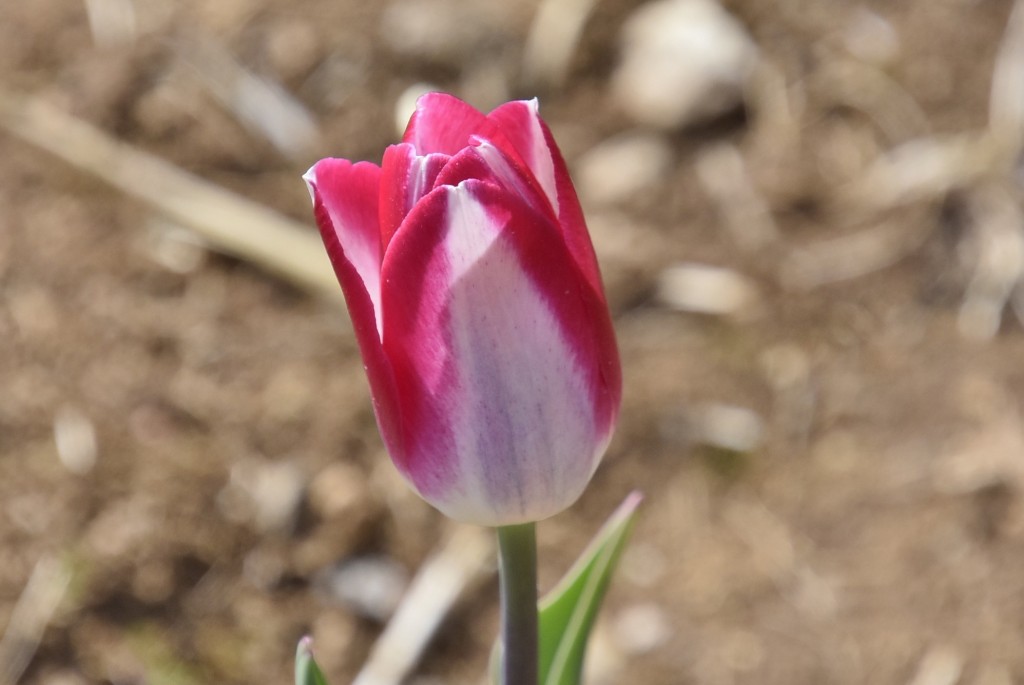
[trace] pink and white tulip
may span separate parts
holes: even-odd
[[[499,527],[544,519],[568,507],[582,493],[608,444],[620,405],[621,375],[615,338],[591,241],[566,166],[533,100],[510,102],[485,115],[455,97],[433,92],[420,99],[401,143],[386,148],[381,165],[337,159],[322,159],[306,174],[320,231],[343,290],[368,375],[378,426],[393,461],[424,499],[455,520]]]

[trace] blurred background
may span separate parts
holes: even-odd
[[[549,588],[617,503],[634,487],[648,496],[592,644],[590,683],[811,685],[816,684],[1007,685],[1024,682],[1024,335],[1024,221],[1019,163],[1024,130],[1024,9],[1004,0],[725,0],[380,0],[36,0],[0,6],[0,683],[66,685],[287,683],[296,639],[309,632],[331,683],[351,683],[422,564],[439,556],[451,599],[420,608],[441,625],[406,683],[480,684],[498,615],[493,563],[485,538],[445,521],[408,490],[382,451],[349,322],[315,234],[302,173],[322,155],[374,160],[398,137],[416,95],[429,87],[451,91],[485,111],[508,99],[536,96],[573,171],[604,272],[624,362],[625,394],[620,429],[591,487],[573,509],[540,526],[541,582]]]

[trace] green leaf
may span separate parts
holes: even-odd
[[[314,660],[312,652],[312,637],[306,636],[299,641],[296,655],[295,666],[295,685],[327,685],[327,682],[322,672]]]
[[[640,492],[632,492],[607,521],[575,564],[563,578],[539,603],[539,649],[541,685],[580,685],[587,641],[612,575],[633,527],[636,511],[642,499]]]

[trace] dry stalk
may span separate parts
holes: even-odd
[[[249,130],[268,140],[284,155],[294,160],[307,158],[319,143],[320,135],[312,113],[278,82],[265,75],[257,75],[237,62],[225,46],[213,38],[194,31],[177,41],[177,51],[180,61],[192,67],[193,72],[208,93]]]
[[[870,65],[853,60],[836,58],[814,76],[811,87],[819,91],[822,100],[836,106],[843,106],[861,112],[871,120],[890,142],[900,142],[927,135],[931,128],[927,116],[914,98],[899,84],[883,71]]]
[[[1024,143],[1024,62],[1024,1],[1018,0],[1011,11],[1003,41],[998,52],[993,73],[989,109],[989,130],[1008,160],[1016,160]]]
[[[567,78],[571,61],[587,20],[596,4],[596,0],[542,0],[536,12],[527,37],[523,58],[523,68],[524,80],[528,86],[558,88],[562,86]]]
[[[920,227],[929,225],[924,216],[928,210],[927,206],[916,205],[893,213],[883,220],[874,220],[870,226],[851,233],[792,249],[780,265],[780,279],[786,288],[806,290],[834,283],[856,279],[889,267],[916,251],[928,236]]]
[[[423,564],[398,609],[372,649],[368,658],[353,685],[399,685],[412,670],[436,630],[467,585],[477,578],[492,555],[493,545],[483,529],[460,526],[443,547]]]
[[[0,128],[99,178],[197,233],[214,249],[254,263],[302,287],[331,298],[340,298],[340,290],[319,239],[307,226],[192,175],[161,159],[116,140],[94,127],[37,98],[21,96],[0,89]]]
[[[47,557],[37,562],[27,583],[12,611],[10,619],[0,642],[0,685],[15,685],[20,679],[36,651],[45,630],[51,621],[66,593],[70,580],[70,573],[58,559]]]
[[[973,272],[965,292],[958,319],[959,331],[966,337],[983,340],[991,339],[998,332],[1004,310],[1014,296],[1015,291],[1024,276],[1024,213],[1017,198],[1000,185],[992,183],[978,188],[970,197],[970,210],[971,231],[967,234],[973,258]]]

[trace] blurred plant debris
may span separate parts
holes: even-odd
[[[381,0],[162,2],[156,0],[48,0],[0,3],[0,595],[0,685],[288,682],[297,638],[312,633],[329,682],[478,684],[496,627],[490,545],[480,531],[453,528],[406,489],[380,445],[356,347],[312,219],[301,174],[322,155],[370,159],[398,138],[416,94],[437,87],[488,109],[511,97],[537,97],[576,178],[619,331],[626,385],[620,429],[590,489],[568,513],[540,525],[543,586],[560,577],[598,521],[631,489],[645,490],[648,504],[594,637],[587,682],[793,685],[884,683],[998,685],[1024,681],[1024,374],[1024,196],[1019,165],[1024,144],[1024,3],[634,0]]]

